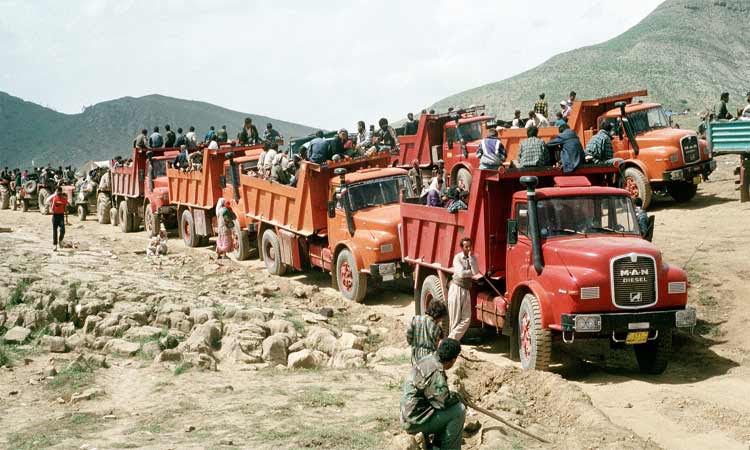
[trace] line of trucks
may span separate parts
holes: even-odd
[[[673,330],[696,325],[695,311],[687,306],[687,272],[664,261],[658,248],[642,237],[634,210],[632,180],[639,196],[660,186],[674,191],[676,182],[693,185],[714,167],[710,153],[693,133],[652,126],[650,109],[660,108],[646,103],[607,106],[635,96],[631,94],[575,103],[569,124],[586,139],[596,132],[582,125],[616,119],[624,133],[615,146],[618,159],[613,165],[584,165],[570,175],[554,167],[514,168],[505,166],[496,171],[479,170],[473,151],[494,117],[468,114],[456,121],[444,115],[422,115],[415,136],[402,136],[399,151],[320,164],[301,161],[295,186],[283,185],[254,175],[262,146],[223,146],[217,150],[202,149],[200,170],[184,171],[169,167],[178,149],[133,149],[132,164],[111,169],[111,191],[97,193],[97,221],[119,226],[123,232],[159,230],[161,224],[177,229],[186,246],[204,246],[217,231],[215,207],[219,197],[229,201],[236,214],[233,258],[243,261],[256,251],[270,273],[281,276],[288,271],[320,270],[331,273],[332,283],[345,299],[362,302],[370,289],[385,283],[405,281],[413,286],[415,314],[422,314],[433,300],[445,300],[452,272],[452,260],[463,237],[471,237],[482,277],[471,289],[474,324],[489,327],[510,338],[511,355],[526,369],[545,370],[550,366],[553,342],[573,343],[604,338],[615,346],[632,345],[642,372],[662,374],[670,358]],[[442,159],[451,184],[462,178],[470,191],[468,209],[450,213],[447,209],[426,206],[416,197],[405,167],[415,159],[428,169]],[[525,130],[505,130],[500,134],[512,160]],[[455,126],[466,128],[458,142]],[[642,110],[648,119],[635,125]],[[645,133],[637,132],[648,123],[653,127]],[[469,147],[469,157],[463,156],[462,145]],[[542,137],[553,136],[543,127]]]

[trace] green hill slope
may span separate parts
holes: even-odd
[[[235,137],[239,131],[245,117],[251,117],[260,130],[269,122],[286,137],[305,135],[315,130],[310,127],[257,115],[228,110],[208,103],[178,99],[159,95],[152,95],[136,98],[126,97],[93,105],[80,114],[70,115],[59,113],[0,91],[0,166],[30,166],[32,159],[37,166],[49,163],[55,165],[80,164],[90,159],[97,160],[110,158],[116,154],[125,155],[130,153],[133,139],[140,129],[158,126],[163,130],[164,124],[171,124],[173,131],[182,126],[186,133],[189,126],[194,125],[201,138],[211,124],[217,128],[226,124],[230,137]]]
[[[750,90],[750,30],[745,23],[750,15],[750,0],[667,0],[641,22],[624,33],[606,42],[560,54],[533,69],[504,80],[466,91],[441,100],[434,106],[440,111],[456,105],[485,104],[489,112],[504,118],[512,117],[514,109],[520,109],[524,114],[531,110],[540,92],[545,92],[552,114],[559,109],[558,103],[567,97],[570,90],[576,90],[579,99],[595,98],[600,96],[645,88],[649,90],[649,100],[663,103],[665,107],[676,112],[690,109],[693,123],[698,112],[714,106],[721,92],[730,92],[732,111],[744,103],[744,94]]]

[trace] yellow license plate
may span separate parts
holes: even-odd
[[[702,179],[701,176],[696,176],[694,177],[693,178],[693,184],[697,185],[701,183]]]
[[[649,334],[649,331],[643,331],[639,332],[628,332],[626,339],[626,344],[632,345],[635,344],[641,344],[647,342]]]

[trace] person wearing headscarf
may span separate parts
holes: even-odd
[[[216,251],[219,259],[226,257],[227,253],[233,251],[235,243],[234,242],[233,229],[235,225],[234,221],[236,217],[231,208],[227,203],[224,198],[220,198],[216,207],[216,214],[218,229],[218,238],[216,246]]]

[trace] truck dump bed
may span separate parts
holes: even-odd
[[[325,233],[327,226],[327,203],[329,199],[329,179],[334,176],[334,169],[343,168],[350,172],[371,167],[388,167],[390,156],[386,154],[378,154],[371,157],[365,157],[320,165],[303,161],[298,171],[296,187],[275,183],[245,174],[240,175],[239,209],[251,220],[270,224],[295,233],[308,236],[318,233]]]
[[[446,208],[432,207],[415,203],[413,199],[401,202],[401,240],[403,260],[409,263],[421,265],[452,273],[452,259],[460,250],[460,240],[464,237],[471,237],[478,260],[479,272],[494,277],[502,277],[505,273],[506,241],[506,226],[513,194],[524,189],[520,182],[520,177],[529,175],[538,176],[540,188],[554,186],[554,177],[564,176],[561,170],[549,170],[541,169],[502,169],[498,172],[475,169],[467,210],[461,210],[450,214]],[[570,175],[587,177],[593,186],[606,186],[606,177],[618,172],[612,165],[588,165],[580,168]]]
[[[111,172],[111,177],[112,195],[134,198],[144,197],[144,184],[145,180],[148,175],[148,163],[147,152],[153,152],[153,158],[160,160],[165,160],[176,157],[178,153],[178,149],[170,148],[150,149],[134,148],[133,151],[132,161],[129,165],[113,168]],[[166,167],[166,160],[163,165]]]

